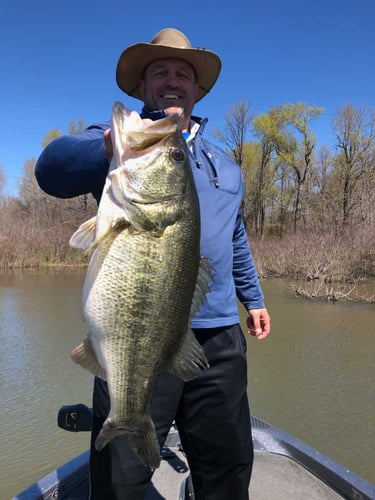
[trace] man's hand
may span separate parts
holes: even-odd
[[[266,338],[270,332],[271,324],[271,319],[266,308],[262,308],[260,309],[255,309],[249,310],[249,317],[247,318],[248,334],[255,336],[260,340]]]
[[[104,131],[104,148],[105,154],[107,158],[109,163],[111,162],[113,155],[113,148],[111,136],[111,129],[108,129]]]

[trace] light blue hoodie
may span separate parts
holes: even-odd
[[[247,310],[265,308],[263,296],[248,241],[241,214],[241,204],[244,190],[241,169],[222,149],[203,139],[202,135],[207,121],[196,117],[191,118],[200,125],[193,138],[188,140],[191,158],[191,165],[200,202],[201,220],[201,255],[207,258],[214,271],[214,282],[205,302],[191,322],[193,328],[212,328],[231,325],[239,322],[236,296]],[[104,152],[103,132],[110,127],[110,121],[91,126],[81,134],[61,137],[50,143],[38,159],[35,172],[40,187],[49,194],[63,198],[76,196],[91,192],[99,202],[109,165]],[[149,112],[144,108],[141,117],[156,119],[163,117],[163,112]]]

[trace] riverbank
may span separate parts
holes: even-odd
[[[312,300],[322,300],[330,302],[345,301],[356,302],[375,303],[375,237],[367,232],[362,234],[358,231],[356,237],[352,234],[342,235],[301,233],[281,239],[273,238],[258,239],[250,242],[260,276],[264,278],[281,278],[290,281],[290,289],[296,297]]]
[[[295,296],[310,300],[374,302],[375,298],[375,290],[371,286],[366,288],[366,283],[375,279],[375,231],[357,229],[342,234],[302,232],[295,234],[288,234],[281,238],[269,236],[262,238],[250,235],[250,244],[259,275],[262,279],[281,278],[291,281],[291,289]],[[39,205],[34,217],[24,218],[21,210],[13,211],[13,218],[0,213],[0,271],[7,271],[25,269],[39,269],[55,267],[71,267],[88,265],[88,257],[82,252],[72,249],[69,245],[70,237],[83,221],[89,219],[95,212],[95,207],[90,207],[84,212],[71,204],[78,202],[70,200],[62,214],[59,204],[60,216],[58,220],[50,211],[42,212]]]

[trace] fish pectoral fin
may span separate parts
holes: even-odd
[[[106,373],[104,369],[100,364],[98,360],[89,338],[87,338],[71,352],[71,357],[74,362],[80,365],[94,375],[106,380]]]
[[[167,371],[185,381],[188,381],[200,375],[203,369],[210,367],[202,347],[198,342],[191,329],[189,328],[179,351],[174,357],[170,367],[169,367]]]
[[[100,235],[96,235],[96,217],[94,217],[83,223],[73,235],[70,240],[70,245],[74,248],[84,250],[87,255],[91,255],[103,240],[109,237],[114,238],[120,232],[130,226],[129,222],[123,217],[114,220],[102,231]]]
[[[198,312],[200,308],[205,301],[206,297],[210,290],[210,286],[213,281],[212,272],[213,274],[213,269],[210,265],[207,258],[201,257],[197,280],[190,313],[190,317],[194,317]]]
[[[108,242],[113,241],[119,233],[131,226],[124,218],[118,218],[120,219],[113,220],[111,224],[98,236],[96,238],[85,251],[86,255],[90,256],[105,239]]]
[[[80,225],[80,226],[71,237],[69,242],[70,246],[77,249],[86,250],[92,245],[95,239],[96,225],[96,216],[94,216]]]

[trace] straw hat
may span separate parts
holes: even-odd
[[[195,71],[200,88],[196,101],[197,102],[201,99],[208,93],[215,83],[219,75],[221,68],[221,61],[218,55],[211,51],[201,48],[192,48],[189,39],[181,32],[172,28],[166,28],[157,33],[150,43],[140,43],[130,46],[124,50],[120,57],[117,65],[116,76],[117,83],[121,90],[129,95],[138,99],[142,99],[139,87],[139,83],[142,78],[145,68],[153,61],[163,58],[179,58],[184,60],[191,64]]]

